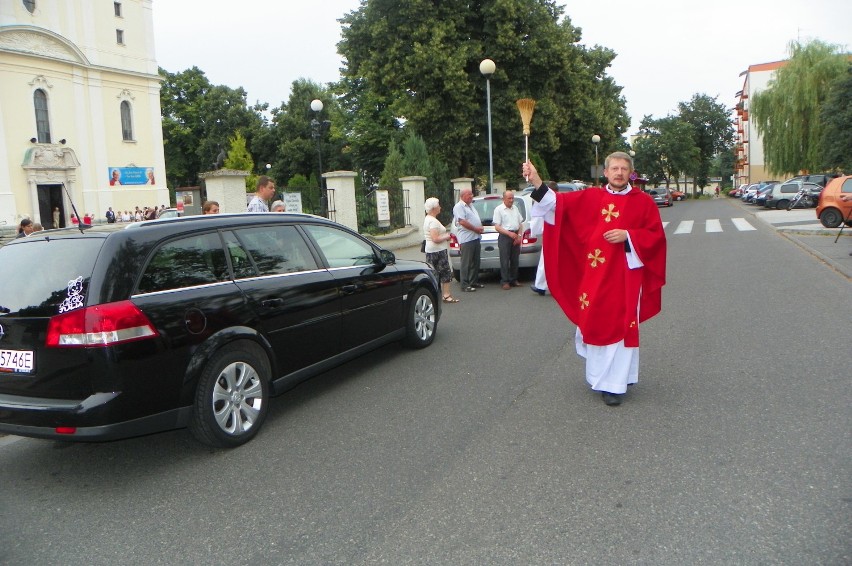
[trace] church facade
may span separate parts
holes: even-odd
[[[170,203],[166,185],[160,105],[160,83],[155,56],[151,0],[94,1],[90,0],[8,0],[0,3],[0,224],[16,225],[25,217],[52,229],[55,210],[59,209],[59,227],[71,224],[72,200],[80,216],[88,213],[101,220],[110,206],[116,211]]]

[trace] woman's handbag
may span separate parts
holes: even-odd
[[[421,253],[425,253],[426,251],[426,239],[422,240],[420,249]]]

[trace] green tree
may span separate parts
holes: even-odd
[[[660,119],[645,116],[640,125],[640,136],[636,142],[636,167],[640,170],[655,184],[665,180],[668,185],[673,178],[677,186],[679,174],[694,170],[699,159],[699,150],[696,145],[694,126],[677,116],[670,116]]]
[[[679,120],[691,126],[694,145],[698,151],[696,158],[684,172],[691,173],[697,185],[702,188],[708,185],[712,158],[733,144],[734,130],[730,110],[717,101],[717,97],[711,97],[705,94],[697,94],[688,102],[682,102],[678,104],[679,112],[678,116]],[[695,196],[695,186],[693,186],[693,196]]]
[[[305,79],[298,79],[292,83],[289,99],[273,110],[272,136],[277,150],[275,158],[269,162],[273,165],[271,173],[278,182],[282,182],[296,174],[302,174],[309,178],[313,175],[318,182],[318,170],[319,166],[318,143],[322,154],[323,173],[339,169],[351,169],[351,161],[346,152],[347,142],[344,135],[343,117],[336,99],[327,88]],[[323,109],[317,113],[311,110],[311,103],[315,98],[323,102]],[[319,128],[312,128],[312,120],[317,120]],[[322,124],[328,123],[328,129]]]
[[[213,169],[218,155],[226,147],[229,137],[242,130],[250,149],[253,138],[265,127],[261,113],[265,110],[265,105],[247,106],[246,93],[242,88],[233,89],[222,85],[212,85],[200,69],[193,67],[182,72],[171,73],[163,69],[158,70],[163,78],[160,94],[167,182],[172,186],[183,186],[197,184],[198,173]]]
[[[257,177],[254,173],[254,161],[246,146],[246,139],[239,130],[233,137],[229,139],[230,147],[223,164],[224,168],[247,171],[251,174],[245,179],[246,188],[247,192],[252,192],[256,189]]]
[[[852,102],[852,65],[849,65],[845,74],[838,77],[829,87],[829,92],[821,110],[823,159],[822,165],[825,170],[835,170],[852,172]]]
[[[404,158],[397,146],[395,141],[391,141],[381,176],[379,182],[379,188],[388,191],[391,206],[391,210],[402,210],[402,185],[399,179],[408,175],[404,168]],[[393,227],[401,227],[404,223],[400,218],[392,218]]]
[[[734,172],[734,165],[736,157],[733,146],[727,148],[715,156],[711,165],[711,174],[719,176],[721,180],[721,188],[729,188],[732,184],[731,178]]]
[[[423,176],[427,177],[427,183],[432,174],[432,166],[427,147],[423,139],[412,132],[404,140],[403,151],[402,168],[406,176]]]
[[[750,113],[762,137],[765,161],[768,171],[776,175],[817,170],[823,165],[821,110],[829,95],[833,83],[847,72],[848,62],[840,47],[815,40],[805,44],[794,41],[789,44],[790,57],[787,64],[779,69],[767,89],[754,95],[750,108]],[[848,109],[849,98],[843,101]]]
[[[615,54],[603,48],[587,49],[580,45],[580,32],[564,15],[564,9],[553,0],[496,0],[492,2],[364,0],[359,8],[343,17],[343,38],[337,47],[344,59],[343,76],[337,88],[347,115],[353,156],[358,167],[372,173],[401,128],[421,136],[432,152],[445,162],[451,175],[477,176],[488,172],[488,153],[485,102],[485,81],[478,69],[482,58],[493,58],[498,69],[491,79],[492,128],[495,172],[518,180],[524,145],[521,123],[515,103],[518,98],[536,98],[538,103],[532,125],[531,147],[541,154],[551,170],[565,176],[583,176],[595,154],[588,139],[597,132],[611,144],[618,143],[628,123],[619,87],[604,74]]]

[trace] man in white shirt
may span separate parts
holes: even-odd
[[[275,193],[275,185],[272,179],[264,175],[259,177],[255,195],[249,203],[246,212],[270,212],[266,202],[271,199]]]
[[[492,220],[493,225],[498,233],[498,247],[500,258],[501,285],[503,290],[507,290],[511,288],[520,286],[518,279],[518,269],[521,243],[523,238],[523,218],[517,207],[514,206],[514,191],[508,190],[503,193],[503,202],[495,208]]]
[[[479,288],[485,287],[479,283],[479,273],[481,249],[481,235],[484,230],[482,223],[477,211],[471,204],[473,199],[473,193],[471,188],[463,188],[460,192],[460,200],[453,208],[454,221],[457,227],[456,236],[459,242],[460,254],[460,283],[463,291],[472,292]]]

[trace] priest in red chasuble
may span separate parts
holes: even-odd
[[[611,406],[620,405],[628,386],[638,382],[639,344],[639,324],[661,312],[661,289],[665,282],[666,258],[666,240],[659,212],[653,198],[628,184],[633,168],[632,158],[625,152],[616,152],[606,157],[604,173],[608,181],[606,188],[594,187],[571,193],[555,193],[547,189],[531,162],[524,163],[523,173],[534,186],[532,215],[544,218],[543,252],[550,291],[567,316],[577,327],[575,341],[578,354],[586,359],[586,378],[592,389],[601,392],[605,403]]]

